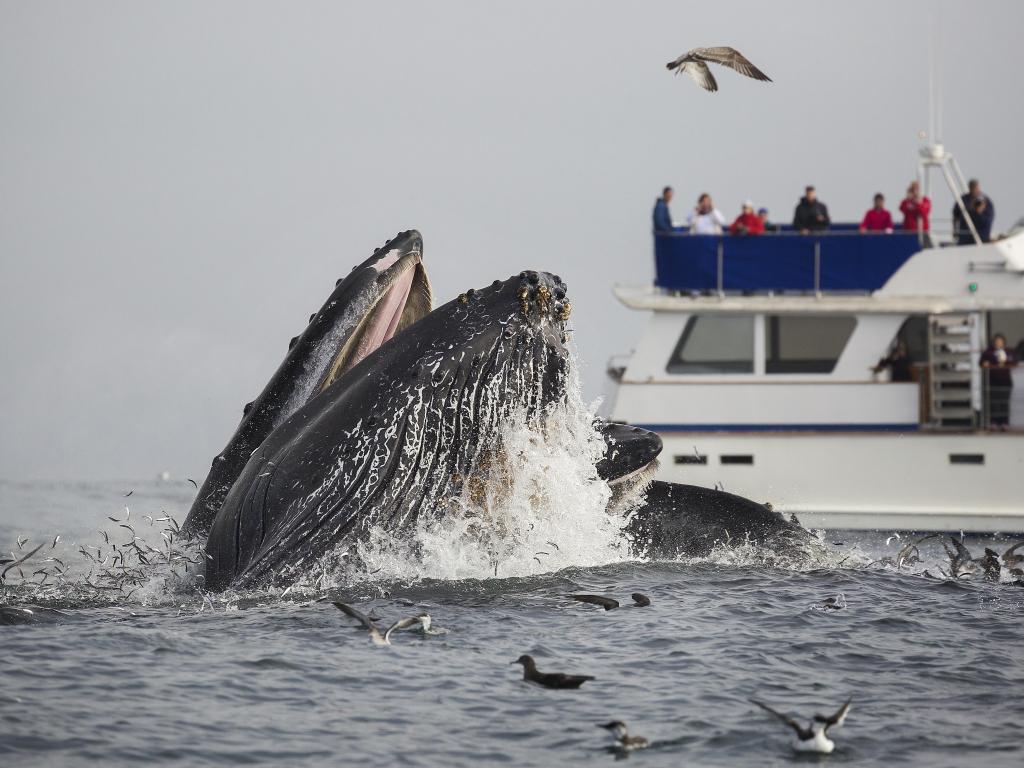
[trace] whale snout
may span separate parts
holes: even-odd
[[[534,318],[564,324],[569,318],[571,311],[571,304],[567,296],[567,287],[560,277],[551,273],[526,270],[519,274],[517,295],[523,314],[528,318]]]

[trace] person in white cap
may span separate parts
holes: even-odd
[[[740,214],[729,227],[730,233],[734,235],[759,235],[764,233],[764,223],[760,217],[755,213],[754,205],[752,201],[748,199],[743,203],[742,210]]]

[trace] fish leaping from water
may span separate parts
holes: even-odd
[[[757,80],[771,82],[771,79],[735,49],[727,46],[693,49],[665,65],[670,70],[674,70],[676,74],[687,73],[700,87],[713,93],[718,90],[718,85],[707,63],[713,63],[729,67],[744,75]]]

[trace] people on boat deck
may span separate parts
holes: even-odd
[[[900,205],[900,210],[904,215],[903,230],[929,232],[929,216],[931,209],[931,202],[929,198],[921,195],[919,182],[915,180],[909,184],[906,196]]]
[[[734,235],[759,235],[764,233],[764,224],[762,220],[754,211],[753,201],[747,200],[743,203],[741,212],[729,227],[729,232]]]
[[[808,234],[812,231],[822,231],[828,229],[830,221],[826,205],[817,199],[815,187],[810,185],[805,188],[805,195],[797,205],[794,213],[793,226],[802,234]]]
[[[867,211],[860,225],[860,232],[879,232],[892,233],[893,229],[893,220],[891,214],[885,207],[885,201],[883,193],[876,193],[873,200],[873,207]]]
[[[910,359],[906,343],[900,340],[895,343],[887,356],[881,359],[872,369],[875,374],[887,369],[890,371],[890,381],[895,382],[909,382],[913,380],[912,373],[912,360]]]
[[[714,206],[709,194],[703,192],[698,199],[698,203],[695,209],[688,215],[687,222],[691,234],[721,234],[726,221],[723,215]]]
[[[989,242],[991,238],[991,229],[995,214],[992,202],[981,190],[979,182],[975,179],[971,179],[968,184],[968,192],[961,197],[961,201],[982,242]],[[955,205],[953,209],[953,228],[959,245],[974,243],[973,236],[964,218],[960,205]]]
[[[980,359],[981,368],[986,372],[987,377],[990,424],[993,428],[1005,431],[1009,425],[1010,398],[1013,385],[1012,370],[1018,363],[1015,353],[1006,346],[1006,337],[1001,333],[995,333],[990,344],[983,352]]]
[[[779,232],[779,226],[770,222],[769,217],[769,210],[762,206],[757,213],[762,225],[763,231],[768,232]]]
[[[673,228],[672,220],[668,206],[672,199],[674,192],[672,187],[666,186],[663,190],[662,195],[656,201],[653,213],[653,228],[656,233],[665,232],[671,232]]]

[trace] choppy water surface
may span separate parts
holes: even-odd
[[[1020,765],[1024,679],[1024,588],[974,579],[957,583],[928,579],[945,559],[936,541],[922,548],[926,560],[909,571],[868,564],[900,547],[883,534],[829,534],[826,556],[799,569],[768,567],[755,554],[684,563],[621,563],[583,568],[571,566],[531,575],[450,580],[372,579],[353,584],[325,584],[326,591],[214,595],[211,601],[157,577],[130,597],[85,587],[6,588],[0,603],[51,605],[69,614],[56,623],[0,627],[0,761],[5,765],[182,764],[356,765],[602,765],[616,759],[597,724],[618,718],[656,744],[629,757],[637,765],[781,765],[793,761],[786,729],[747,701],[753,696],[802,715],[831,711],[848,695],[855,701],[832,756],[809,759],[846,764]],[[165,510],[183,519],[194,489],[179,481],[159,484],[117,484],[0,484],[0,547],[18,553],[42,542],[73,569],[86,567],[76,545],[98,540],[97,527],[115,531],[128,503],[134,522]],[[388,620],[426,609],[448,635],[401,633],[390,648],[377,648],[323,597],[353,602]],[[591,674],[598,678],[577,691],[552,691],[526,684],[511,661],[526,652],[535,656],[541,669]],[[652,607],[607,612],[566,599],[577,590],[627,598],[635,590],[652,596]],[[815,606],[842,591],[847,609],[823,612]],[[983,542],[967,539],[978,556]],[[31,537],[19,551],[18,535]]]

